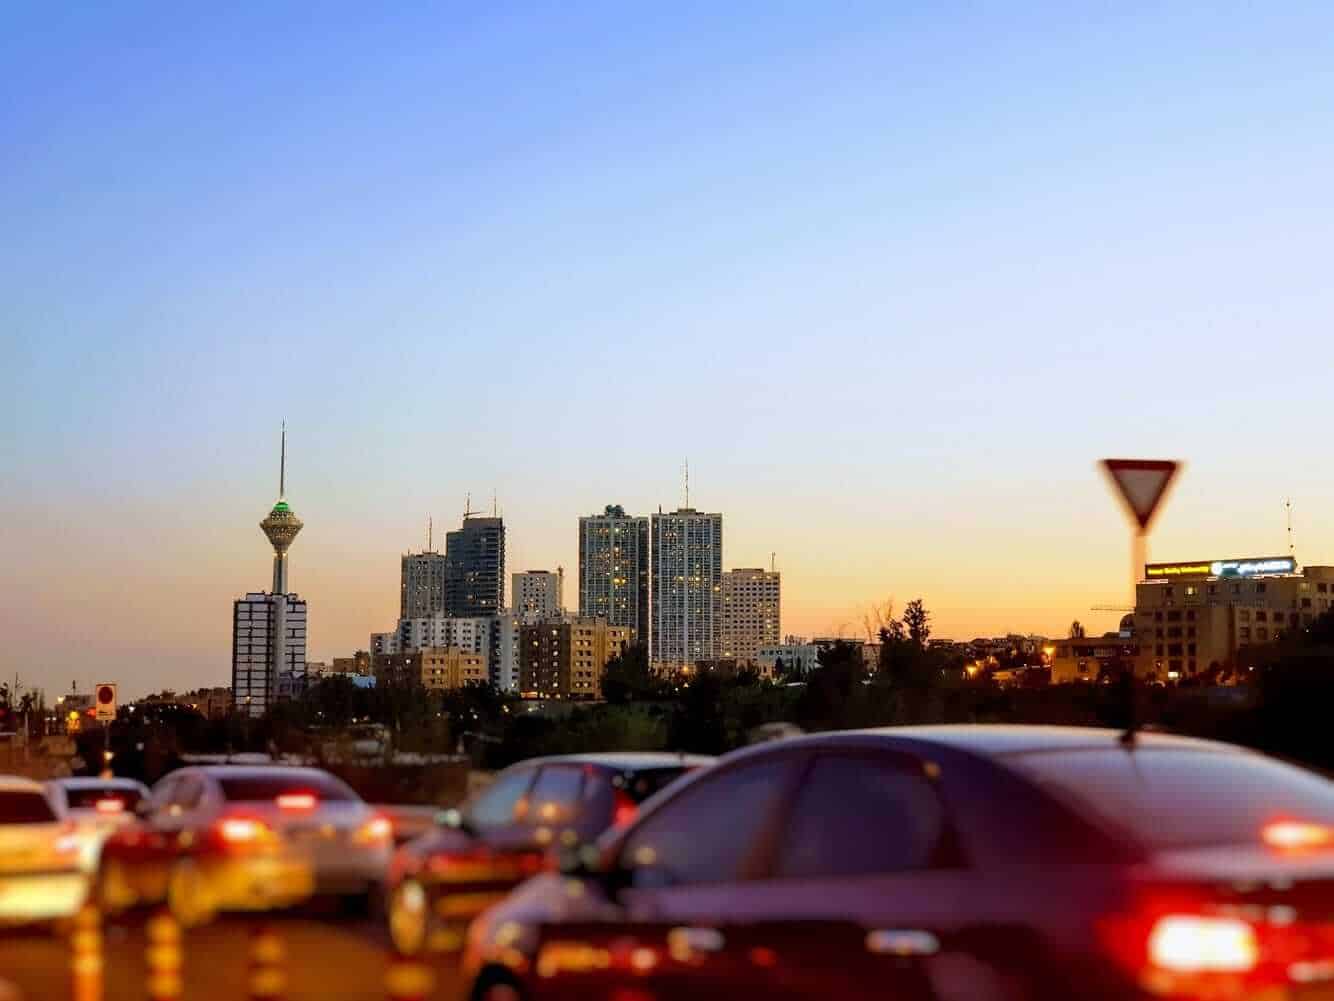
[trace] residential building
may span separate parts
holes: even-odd
[[[580,616],[602,618],[611,625],[632,628],[640,642],[649,643],[651,638],[650,604],[650,520],[646,517],[628,516],[621,505],[607,505],[602,514],[579,517],[579,584],[578,611]]]
[[[472,684],[482,684],[488,681],[488,668],[486,655],[452,648],[427,648],[411,652],[388,654],[375,658],[373,663],[377,682],[403,684],[416,681],[429,690],[453,690]]]
[[[513,574],[511,580],[511,609],[519,618],[522,624],[533,624],[557,619],[563,612],[563,569],[558,568],[556,572],[545,570],[532,570]]]
[[[650,662],[655,669],[665,671],[694,666],[702,661],[717,661],[721,652],[722,562],[722,515],[683,508],[671,513],[660,512],[651,516],[651,605]]]
[[[400,619],[426,617],[446,610],[447,557],[437,552],[425,551],[420,553],[406,553],[401,558]]]
[[[494,616],[505,607],[504,569],[505,559],[505,533],[501,517],[465,516],[461,529],[446,534],[444,613],[453,617]]]
[[[634,640],[633,631],[627,627],[610,625],[603,619],[576,617],[564,621],[520,626],[519,690],[526,697],[582,699],[596,699],[602,696],[601,682],[608,660],[622,653]]]
[[[366,677],[371,675],[371,659],[369,651],[359,650],[351,657],[340,658],[336,657],[332,659],[330,673],[338,675]]]
[[[439,612],[427,617],[404,619],[399,622],[391,652],[406,653],[429,648],[443,648],[454,647],[489,657],[494,617],[451,617]]]
[[[1290,557],[1265,557],[1261,558],[1147,565],[1144,578],[1137,586],[1133,623],[1134,636],[1143,651],[1138,672],[1161,681],[1182,680],[1213,667],[1232,668],[1242,648],[1271,642],[1287,632],[1307,626],[1334,602],[1334,566],[1300,566]]]
[[[720,657],[742,666],[757,663],[759,648],[778,645],[780,638],[780,573],[747,568],[728,571],[722,574],[722,620]]]
[[[262,717],[284,692],[289,695],[304,683],[306,673],[307,603],[294,594],[275,594],[256,592],[234,601],[232,665],[232,693],[238,711],[253,717]]]
[[[1082,681],[1095,683],[1110,673],[1116,675],[1128,668],[1138,675],[1144,675],[1152,659],[1145,657],[1141,645],[1117,632],[1098,637],[1083,637],[1051,640],[1043,650],[1049,651],[1050,681],[1054,684]]]
[[[299,693],[305,688],[307,604],[296,595],[288,592],[287,553],[303,524],[285,499],[285,425],[281,437],[279,498],[259,526],[274,549],[272,592],[251,592],[234,602],[233,619],[232,687],[236,706],[252,717],[262,716],[284,694]]]
[[[758,648],[756,652],[755,663],[762,678],[775,679],[781,676],[804,675],[818,666],[818,659],[821,647],[795,637],[788,637],[784,643],[764,645]]]
[[[522,623],[516,614],[507,611],[493,620],[493,628],[491,649],[492,657],[492,681],[502,692],[518,692],[520,685],[520,671],[519,664]]]

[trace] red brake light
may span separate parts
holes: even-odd
[[[298,811],[307,811],[315,809],[318,804],[317,797],[312,793],[304,792],[280,794],[276,799],[276,804],[281,810]]]
[[[111,815],[123,813],[125,805],[122,800],[115,798],[98,799],[95,804],[95,808],[98,813]]]
[[[1165,915],[1155,922],[1148,938],[1148,961],[1152,967],[1174,973],[1248,973],[1255,969],[1259,961],[1260,952],[1255,927],[1240,918],[1191,915]]]
[[[394,831],[392,821],[386,816],[375,816],[362,825],[356,833],[355,838],[358,842],[374,844],[388,844],[392,843]]]
[[[1289,851],[1300,851],[1334,846],[1334,830],[1323,824],[1289,820],[1283,820],[1268,824],[1262,830],[1262,839],[1269,847]]]
[[[219,836],[223,842],[229,845],[246,845],[255,843],[263,839],[269,832],[267,827],[260,821],[250,818],[234,818],[223,819],[218,825],[217,829]]]
[[[614,795],[614,802],[612,823],[615,828],[624,827],[633,821],[637,813],[637,806],[631,797],[622,790],[616,789]]]

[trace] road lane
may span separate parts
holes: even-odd
[[[384,973],[390,957],[387,937],[379,923],[362,919],[346,919],[316,912],[273,916],[270,923],[285,945],[287,987],[282,996],[287,1001],[347,1001],[384,998]],[[251,918],[235,916],[221,918],[206,927],[190,930],[183,938],[183,1001],[246,1001]],[[19,989],[22,1001],[59,1001],[69,996],[69,944],[50,934],[4,929],[0,931],[0,984],[7,980]],[[111,921],[104,927],[105,1001],[146,1001],[145,922],[139,919]],[[432,1001],[456,1001],[462,994],[452,959],[433,962],[438,986]]]

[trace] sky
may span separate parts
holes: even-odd
[[[1334,211],[1334,9],[1327,4],[944,3],[408,4],[59,5],[15,2],[0,9],[0,423],[0,675],[55,692],[116,679],[129,694],[229,683],[231,600],[269,585],[271,552],[257,526],[277,496],[278,425],[289,423],[288,499],[307,525],[291,550],[291,586],[310,601],[310,658],[348,655],[397,617],[399,554],[421,546],[428,512],[440,533],[495,496],[507,523],[509,569],[566,567],[573,604],[577,517],[616,502],[639,514],[680,505],[687,459],[693,507],[724,512],[725,566],[777,565],[783,573],[784,633],[857,635],[870,604],[924,598],[941,637],[1110,628],[1130,596],[1129,529],[1094,465],[1103,455],[1179,458],[1188,463],[1151,536],[1155,559],[1206,559],[1286,552],[1284,500],[1291,497],[1298,559],[1334,564],[1330,462]]]

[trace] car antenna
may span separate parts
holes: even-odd
[[[1135,746],[1137,733],[1141,725],[1137,711],[1137,703],[1133,669],[1123,672],[1121,684],[1126,697],[1125,704],[1127,719],[1126,727],[1120,736],[1119,741],[1122,746],[1129,749]]]

